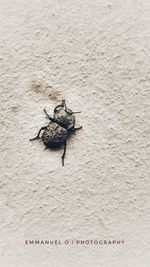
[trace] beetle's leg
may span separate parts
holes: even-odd
[[[75,128],[71,129],[74,131],[82,129],[82,126]]]
[[[69,112],[67,108],[65,104],[65,110],[68,114],[73,115],[71,114],[81,113],[81,111],[75,112],[74,112],[70,110],[69,109]]]
[[[47,112],[45,108],[44,111],[47,117],[52,121],[54,121],[53,118],[50,117]]]
[[[62,99],[62,103],[61,104],[56,106],[54,110],[54,113],[56,113],[58,108],[60,107],[64,107],[66,112],[66,104],[64,99]]]
[[[64,166],[64,160],[66,151],[66,147],[67,145],[65,140],[64,147],[64,151],[62,157],[62,166]]]
[[[76,112],[73,112],[73,114],[80,113],[82,112],[80,111]]]
[[[41,138],[39,137],[41,132],[41,131],[46,129],[48,127],[46,126],[43,127],[42,126],[37,135],[37,136],[29,140],[31,141]]]
[[[60,105],[56,106],[54,110],[54,113],[56,113],[58,108],[60,107],[64,107],[63,106],[61,103]]]

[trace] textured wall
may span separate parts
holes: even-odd
[[[148,267],[150,263],[149,241],[150,223],[149,205],[150,201],[149,162],[149,150],[150,82],[150,2],[146,0],[74,0],[8,0],[0,0],[0,67],[1,127],[0,136],[1,158],[0,203],[0,261],[2,267],[85,267],[129,267],[133,266],[142,267]],[[50,114],[62,98],[66,99],[68,106],[77,111],[81,110],[82,114],[77,114],[77,125],[83,125],[83,129],[78,132],[69,140],[64,168],[61,164],[62,149],[55,151],[45,150],[41,141],[29,142],[29,138],[34,137],[39,128],[48,122],[43,112],[44,106]],[[74,240],[79,239],[125,240],[125,245],[105,245],[97,246],[79,245],[67,246],[25,245],[23,241],[31,239],[59,239],[64,240],[69,238]]]

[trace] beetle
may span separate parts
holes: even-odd
[[[50,121],[48,125],[41,128],[38,133],[37,136],[29,140],[32,141],[38,139],[40,139],[40,134],[42,130],[43,132],[41,138],[43,142],[47,148],[60,148],[63,144],[64,148],[64,149],[62,157],[62,166],[64,166],[64,160],[66,152],[67,143],[67,139],[71,133],[72,133],[82,128],[82,126],[76,128],[75,125],[75,118],[74,114],[77,113],[81,113],[79,112],[73,112],[71,109],[67,108],[65,100],[63,99],[61,103],[54,108],[54,112],[53,117],[50,116],[44,108],[44,111],[47,117]]]

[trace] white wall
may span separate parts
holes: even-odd
[[[150,2],[146,0],[111,0],[107,1],[101,0],[38,0],[0,0],[0,68],[1,126],[0,137],[1,159],[0,202],[0,261],[2,267],[100,267],[148,267],[150,262],[149,242],[150,222],[149,205],[150,201],[149,162],[149,153],[150,77]],[[76,111],[81,110],[82,114],[77,114],[77,125],[83,125],[83,129],[69,140],[64,168],[61,164],[61,158],[62,150],[54,151],[45,150],[42,142],[29,142],[29,138],[34,137],[40,127],[48,122],[43,112],[44,106],[51,115],[54,108],[64,97],[69,107]],[[25,246],[24,241],[30,239],[59,239],[63,240],[68,239],[80,239],[125,240],[125,245],[79,246]]]

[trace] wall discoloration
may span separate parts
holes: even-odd
[[[18,113],[20,109],[20,106],[13,106],[12,105],[11,110],[13,113]]]
[[[51,101],[58,102],[61,100],[61,92],[55,89],[51,86],[47,84],[45,84],[39,81],[32,81],[31,86],[31,90],[36,93],[39,94],[41,94],[48,99],[48,97]]]

